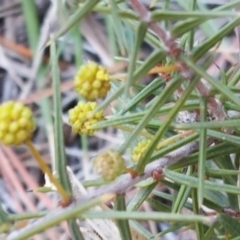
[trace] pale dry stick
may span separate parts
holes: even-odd
[[[7,159],[6,158],[0,148],[0,160],[1,158],[0,164],[0,168],[3,169],[4,169],[3,174],[4,174],[8,177],[19,196],[20,198],[27,208],[29,210],[33,212],[36,212],[37,210],[36,208],[29,198],[27,198],[24,190],[22,185],[21,184],[18,180],[16,175]],[[36,240],[40,240],[41,239],[40,236],[36,236]]]
[[[19,98],[22,99],[26,98],[30,93],[35,82],[35,79],[37,75],[40,66],[42,62],[42,60],[44,56],[44,52],[42,48],[43,46],[47,41],[49,36],[50,28],[57,20],[57,8],[56,4],[52,4],[48,11],[47,12],[43,23],[41,27],[39,40],[35,55],[32,63],[31,70],[31,75],[29,79],[27,84],[21,93]],[[55,2],[54,0],[53,3]]]
[[[93,198],[109,193],[123,193],[125,192],[136,184],[152,176],[152,173],[157,169],[163,169],[163,173],[165,168],[177,162],[183,158],[194,152],[196,152],[199,148],[199,141],[194,141],[183,146],[175,150],[161,158],[146,165],[143,175],[134,178],[129,174],[125,174],[116,179],[115,181],[105,186],[99,187],[95,191],[84,196],[77,197],[76,202],[65,208],[59,208],[55,210],[51,211],[45,216],[39,219],[25,227],[19,230],[14,231],[8,236],[6,240],[15,240],[25,232],[35,228],[40,224],[45,223],[53,218],[56,218],[67,212],[72,210],[76,205],[80,205],[88,201]],[[207,144],[210,144],[214,141],[211,139],[209,139]]]
[[[84,18],[82,19],[80,29],[82,34],[87,41],[91,46],[92,47],[94,52],[100,57],[104,65],[109,66],[113,65],[113,59],[110,53],[108,46],[108,41],[107,37],[104,33],[104,29],[102,24],[96,19],[95,18],[93,14],[89,14]],[[94,31],[91,30],[94,29]]]
[[[17,191],[19,195],[19,198],[23,201],[21,202],[25,203],[28,208],[28,210],[35,212],[37,210],[34,205],[26,195],[26,193],[23,187],[19,181],[17,176],[10,164],[8,159],[6,157],[1,149],[0,150],[0,156],[1,162],[0,160],[1,168],[2,169],[4,169],[3,173],[7,175],[11,181],[15,189],[15,191]]]
[[[6,198],[6,200],[3,199],[2,205],[4,206],[4,203],[7,203],[7,206],[11,206],[11,210],[12,209],[14,213],[15,212],[21,213],[24,212],[24,208],[21,203],[22,202],[18,201],[15,200],[19,198],[18,193],[15,189],[13,184],[12,181],[9,180],[9,178],[8,173],[7,175],[5,171],[1,174],[2,181],[4,182],[5,186],[5,187],[9,193],[9,198]],[[6,209],[7,211],[7,208]]]
[[[21,163],[20,161],[10,148],[4,146],[3,145],[1,150],[0,148],[1,153],[4,154],[8,160],[9,163],[10,161],[9,167],[15,168],[15,171],[19,173],[20,176],[22,176],[23,180],[30,188],[31,189],[35,189],[39,187],[36,182],[33,178],[27,171]],[[56,203],[54,204],[48,196],[44,194],[38,193],[34,193],[44,205],[45,206],[49,209],[54,209],[52,208],[56,207]],[[55,228],[53,232],[52,230],[48,232],[48,235],[51,236],[51,240],[55,238],[52,236],[56,236],[56,230]],[[67,227],[62,224],[61,223],[61,227],[67,232],[68,231]],[[27,193],[27,191],[25,195],[30,195],[33,193]],[[5,164],[4,166],[6,167],[9,166]],[[29,206],[29,203],[26,204]]]
[[[157,235],[158,231],[158,228],[156,222],[152,220],[148,220],[148,223],[149,229],[152,234],[153,235]],[[144,213],[145,212],[151,212],[152,210],[151,206],[148,202],[144,201],[142,205]]]
[[[13,167],[18,172],[29,188],[28,190],[33,190],[38,188],[39,187],[36,181],[29,173],[24,166],[20,161],[20,160],[11,149],[3,146],[3,151],[9,159],[10,162]],[[54,204],[48,196],[40,193],[35,193],[35,194],[44,205],[49,209],[53,209],[56,205],[57,204]]]
[[[180,72],[181,75],[188,80],[192,80],[190,79],[195,75],[184,62],[180,60],[179,55],[183,54],[183,50],[179,47],[177,43],[168,31],[164,30],[160,25],[155,22],[151,21],[151,14],[142,3],[138,0],[129,0],[129,2],[133,8],[139,15],[143,21],[148,23],[149,27],[162,41],[165,47],[165,50],[169,56],[171,56],[177,63],[181,71]],[[223,110],[222,103],[215,98],[211,97],[210,89],[206,85],[203,80],[200,80],[196,87],[197,90],[200,96],[209,96],[208,105],[209,109],[214,116],[218,120],[222,120],[226,118],[226,114]]]

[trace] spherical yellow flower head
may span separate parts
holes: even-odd
[[[74,86],[75,90],[79,93],[85,98],[90,101],[95,100],[98,98],[102,98],[102,97],[106,96],[107,92],[110,90],[111,86],[109,82],[109,76],[106,69],[104,67],[97,64],[93,62],[88,62],[90,63],[81,66],[74,79]]]
[[[113,150],[108,150],[108,151],[101,153],[94,159],[94,163],[93,165],[96,172],[106,181],[112,181],[116,178],[121,174],[125,167],[125,162],[123,158],[117,151]]]
[[[95,130],[93,129],[88,129],[90,125],[91,125],[103,119],[103,111],[99,111],[93,115],[92,116],[92,112],[97,106],[96,102],[86,102],[88,103],[83,102],[79,102],[78,105],[73,108],[69,110],[69,123],[70,125],[71,123],[73,132],[86,135],[93,135],[93,134]]]
[[[144,141],[140,141],[137,145],[137,146],[134,147],[132,153],[132,161],[136,163],[139,161],[144,153],[150,142],[150,140],[142,140]]]
[[[6,145],[18,145],[24,142],[25,141],[30,140],[32,136],[32,132],[34,131],[35,127],[35,123],[33,118],[32,111],[21,103],[19,102],[9,101],[0,105],[0,141],[1,141]]]

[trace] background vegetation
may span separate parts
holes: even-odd
[[[10,99],[21,101],[33,109],[37,125],[33,140],[36,147],[55,172],[66,189],[70,192],[69,177],[75,199],[69,206],[57,206],[58,197],[54,192],[43,193],[44,178],[25,146],[11,147],[0,146],[1,188],[0,228],[3,239],[107,239],[240,239],[239,208],[239,168],[240,154],[239,47],[240,0],[227,1],[187,0],[146,1],[140,0],[119,1],[115,0],[103,1],[98,0],[84,1],[6,1],[2,0],[0,10],[0,72],[1,103]],[[111,78],[111,89],[106,98],[98,101],[98,110],[104,110],[105,119],[91,126],[97,130],[93,137],[73,134],[68,123],[68,110],[75,106],[81,97],[73,89],[73,78],[78,68],[89,60],[94,61],[106,66]],[[92,159],[102,151],[112,149],[122,154],[128,167],[134,169],[130,174],[125,172],[111,183],[106,183],[93,171]],[[150,140],[136,164],[131,161],[132,149],[141,141]],[[67,171],[66,164],[72,169]],[[87,195],[82,185],[87,188]]]

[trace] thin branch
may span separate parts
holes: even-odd
[[[88,201],[93,198],[109,193],[121,193],[125,192],[139,182],[144,180],[150,177],[155,170],[160,168],[163,169],[182,159],[192,153],[197,151],[199,147],[198,141],[194,141],[183,146],[175,150],[161,158],[148,164],[145,169],[144,173],[140,176],[135,177],[137,178],[132,178],[130,174],[125,174],[121,176],[113,182],[107,185],[97,188],[94,192],[84,195],[77,197],[76,202],[65,208],[58,208],[50,212],[45,216],[39,219],[34,222],[29,224],[21,229],[13,231],[14,232],[10,233],[6,240],[16,240],[20,236],[27,231],[36,227],[40,224],[46,222],[50,220],[54,217],[54,218],[60,216],[69,211],[73,209],[76,205],[80,205]],[[209,144],[213,141],[209,140]]]

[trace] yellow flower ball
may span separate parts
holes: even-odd
[[[0,141],[4,143],[2,144],[9,145],[17,145],[21,144],[25,141],[30,140],[32,136],[32,132],[34,131],[35,127],[35,123],[34,121],[32,112],[30,108],[23,105],[22,103],[18,102],[10,101],[8,101],[0,105]]]
[[[140,141],[137,145],[137,146],[134,147],[132,153],[132,161],[136,163],[139,161],[144,153],[150,142],[150,140],[142,140],[144,141]]]
[[[125,167],[125,162],[123,158],[117,151],[113,150],[108,150],[108,151],[101,153],[94,159],[94,161],[93,165],[96,172],[106,181],[112,181],[118,177],[123,171]]]
[[[81,66],[74,79],[74,89],[79,93],[85,98],[90,101],[105,97],[108,91],[110,90],[111,86],[109,80],[109,75],[107,72],[106,68],[103,67],[94,62],[88,62],[90,63]]]
[[[92,116],[92,112],[97,106],[96,102],[82,102],[80,101],[75,107],[69,110],[69,124],[73,126],[72,127],[73,132],[86,135],[93,135],[93,134],[95,130],[93,129],[89,129],[89,126],[103,119],[103,111],[99,111]]]

